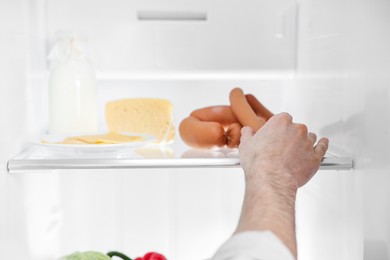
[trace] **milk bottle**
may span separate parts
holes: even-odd
[[[73,34],[66,34],[58,38],[58,39],[51,50],[48,57],[50,61],[49,98],[49,133],[54,134],[62,133],[91,132],[97,131],[97,97],[96,80],[93,68],[91,62],[87,56],[85,48],[85,42],[79,37]]]

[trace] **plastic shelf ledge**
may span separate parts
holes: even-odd
[[[185,158],[163,159],[128,159],[118,158],[105,159],[83,158],[75,158],[70,159],[11,159],[6,166],[9,173],[56,170],[99,169],[130,169],[153,168],[204,168],[227,167],[240,167],[240,163],[239,158]],[[324,157],[320,166],[320,170],[349,170],[353,168],[353,159],[346,157]]]

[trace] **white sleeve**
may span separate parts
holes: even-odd
[[[209,260],[294,260],[294,257],[287,247],[270,231],[246,231],[234,235],[220,247],[213,257]]]

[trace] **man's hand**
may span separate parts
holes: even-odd
[[[246,186],[244,200],[240,219],[235,233],[253,230],[263,231],[268,230],[273,232],[288,247],[296,259],[297,255],[295,227],[295,203],[297,188],[307,183],[319,169],[320,163],[328,147],[328,138],[321,138],[316,145],[317,136],[313,133],[309,133],[305,125],[293,123],[290,115],[286,113],[281,113],[270,118],[262,128],[255,133],[248,127],[242,128],[239,150],[241,164],[245,174],[245,180]]]
[[[248,179],[255,178],[261,178],[265,181],[280,182],[288,184],[289,181],[294,181],[291,184],[300,187],[307,183],[319,169],[320,163],[328,147],[328,138],[322,138],[315,144],[317,138],[314,133],[309,133],[306,125],[293,123],[290,115],[286,113],[282,113],[272,117],[259,131],[254,134],[250,128],[246,127],[242,129],[241,143],[239,148],[241,164]]]

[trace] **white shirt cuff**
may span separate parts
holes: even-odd
[[[211,260],[294,260],[294,257],[287,247],[270,231],[246,231],[234,235],[220,247]]]

